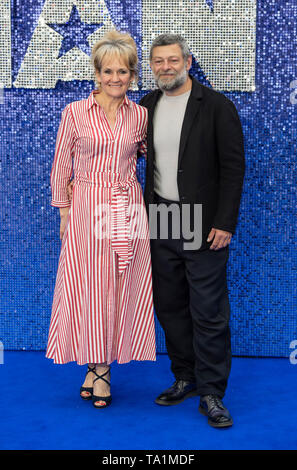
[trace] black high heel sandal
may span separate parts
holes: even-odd
[[[93,405],[95,408],[100,409],[105,408],[110,405],[112,400],[112,396],[110,395],[105,397],[92,395],[92,399]],[[96,377],[93,382],[93,386],[98,379],[105,381],[110,387],[110,383],[106,378],[105,380],[104,376],[111,372],[109,367],[108,370],[104,373],[101,375],[97,374],[96,370],[94,373],[96,376]],[[97,403],[99,401],[104,402],[104,404],[96,405],[96,401]]]
[[[92,399],[93,391],[93,387],[85,387],[81,386],[80,389],[80,395],[83,400],[90,400]],[[90,372],[96,373],[95,369],[95,365],[94,367],[89,367],[88,365],[88,371],[87,369],[86,376]],[[87,392],[91,395],[84,396],[83,397],[82,392]]]

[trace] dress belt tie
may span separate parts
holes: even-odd
[[[75,180],[106,187],[112,187],[111,208],[111,246],[113,251],[117,253],[118,257],[118,266],[119,274],[122,274],[133,258],[132,242],[129,229],[130,223],[128,212],[129,201],[128,190],[138,182],[136,176],[133,177],[127,180],[117,180],[113,181],[109,178],[105,178],[106,173],[100,173],[101,178],[88,178],[81,175],[76,175]]]

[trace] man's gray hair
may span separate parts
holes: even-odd
[[[160,35],[153,40],[150,50],[150,61],[152,58],[152,54],[154,47],[165,46],[174,44],[178,44],[180,46],[184,60],[185,62],[191,54],[189,48],[189,47],[186,41],[181,35],[177,34],[170,34],[165,33]]]

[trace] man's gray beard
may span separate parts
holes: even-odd
[[[160,78],[155,77],[156,83],[160,90],[163,91],[172,91],[178,88],[183,85],[186,82],[187,78],[187,74],[188,76],[186,69],[180,73],[181,74],[176,75],[173,81],[169,81],[164,83]]]

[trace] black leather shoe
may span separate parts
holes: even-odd
[[[233,421],[228,410],[224,406],[220,398],[217,395],[212,394],[206,395],[201,397],[200,400],[199,411],[204,415],[208,416],[208,424],[213,427],[220,428],[229,427],[233,425]]]
[[[187,398],[195,396],[198,394],[196,388],[196,383],[191,382],[179,379],[174,382],[174,383],[171,387],[167,389],[163,392],[156,398],[155,403],[161,405],[165,405],[165,406],[178,404],[182,402]]]

